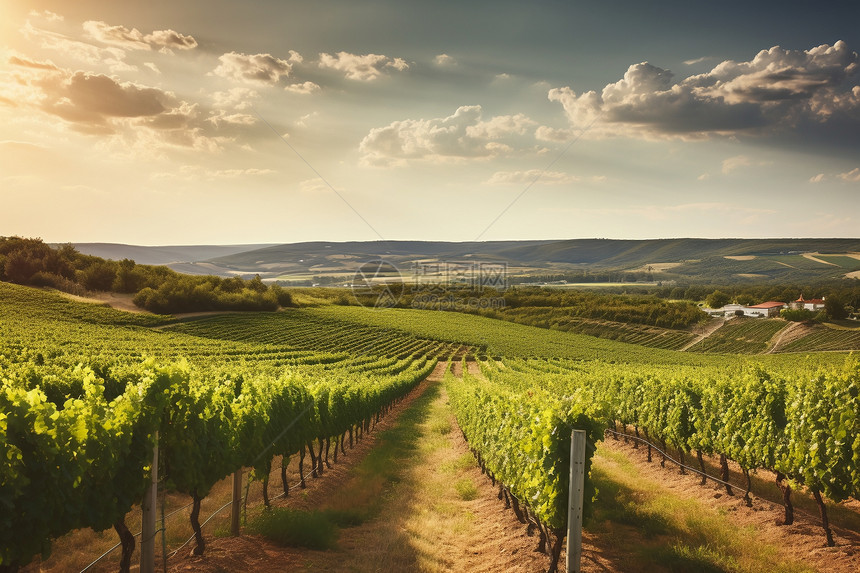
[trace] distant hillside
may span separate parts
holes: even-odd
[[[860,259],[850,256],[833,256],[831,262],[825,255],[860,254],[860,239],[666,239],[644,240],[577,239],[557,241],[427,242],[416,241],[314,242],[279,245],[212,258],[209,263],[234,272],[261,272],[269,276],[318,275],[354,272],[362,262],[381,257],[407,272],[418,261],[466,262],[470,261],[507,263],[511,271],[523,274],[559,273],[588,270],[652,271],[657,280],[672,279],[701,282],[772,281],[806,281],[840,277],[860,269]],[[808,254],[824,254],[816,260]]]
[[[650,280],[704,283],[765,282],[810,282],[856,276],[860,270],[860,239],[685,239],[624,240],[600,239],[464,242],[418,241],[310,242],[292,244],[169,246],[149,247],[102,243],[83,243],[74,245],[82,252],[116,260],[128,257],[142,264],[164,264],[180,272],[191,274],[261,274],[264,278],[307,279],[314,276],[348,276],[368,260],[382,258],[397,266],[404,273],[411,273],[415,263],[462,262],[505,263],[511,276],[562,275],[569,273],[624,271],[648,274]]]
[[[145,246],[111,243],[75,243],[74,245],[79,252],[85,254],[113,260],[131,259],[139,264],[156,265],[166,265],[198,262],[217,257],[226,256],[272,246],[268,244],[232,245],[167,246]],[[188,272],[192,274],[205,274],[212,271],[201,270],[195,273],[193,269],[174,269],[180,272]]]

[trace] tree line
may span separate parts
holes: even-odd
[[[181,274],[165,266],[140,265],[129,259],[114,261],[80,253],[73,245],[67,243],[55,249],[38,238],[0,237],[0,280],[28,286],[48,287],[78,295],[85,295],[91,292],[112,292],[132,294],[134,303],[141,308],[158,313],[171,313],[222,310],[273,310],[292,305],[292,296],[279,285],[266,285],[258,275],[248,281],[240,277],[222,278],[214,276],[197,276]]]

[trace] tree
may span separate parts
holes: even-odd
[[[828,317],[832,320],[843,319],[848,316],[845,306],[840,297],[836,295],[830,295],[825,300],[825,310]]]
[[[708,295],[706,299],[706,303],[710,308],[715,309],[721,308],[727,304],[732,300],[729,295],[719,290],[716,290],[709,295]]]

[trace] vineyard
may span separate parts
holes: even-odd
[[[192,521],[201,553],[205,544],[197,520],[201,500],[216,482],[245,466],[267,477],[273,457],[310,454],[314,474],[331,449],[365,431],[380,414],[422,380],[435,365],[435,358],[417,357],[354,356],[344,352],[311,352],[287,346],[253,345],[152,330],[140,326],[142,318],[8,285],[0,285],[3,313],[0,355],[2,421],[2,502],[5,508],[0,525],[0,565],[10,570],[27,563],[35,555],[49,553],[50,539],[81,527],[127,531],[122,518],[141,499],[156,442],[168,485],[193,499]],[[143,324],[162,324],[167,319],[149,318]],[[337,347],[342,339],[334,337],[331,348]]]
[[[794,522],[790,483],[807,488],[818,502],[828,546],[834,544],[822,495],[835,502],[860,497],[860,362],[850,357],[840,366],[821,369],[749,366],[719,369],[695,367],[629,366],[564,361],[513,360],[481,362],[481,377],[465,374],[460,380],[449,377],[447,384],[453,407],[464,433],[482,465],[505,487],[505,494],[527,506],[538,522],[557,532],[564,520],[570,428],[588,429],[591,444],[601,439],[603,427],[632,426],[636,434],[661,445],[663,452],[674,447],[682,462],[694,453],[704,475],[706,471],[702,455],[720,455],[722,467],[721,480],[729,481],[727,459],[740,465],[750,491],[750,472],[765,468],[776,473],[778,485],[784,492],[786,525]]]
[[[825,326],[817,325],[807,335],[792,341],[780,348],[777,352],[820,352],[831,351],[860,350],[860,330],[855,329],[851,330],[830,328]]]
[[[769,347],[771,341],[775,335],[789,324],[784,321],[777,319],[736,318],[729,321],[714,333],[687,350],[691,352],[696,352],[722,354],[761,354]]]
[[[571,429],[587,431],[586,474],[606,428],[624,429],[705,468],[702,456],[719,456],[725,479],[728,459],[738,464],[745,478],[760,468],[773,471],[784,494],[786,523],[792,522],[791,488],[808,490],[819,503],[827,542],[832,543],[825,503],[860,498],[860,362],[840,354],[737,356],[729,362],[718,354],[760,352],[784,321],[734,321],[734,328],[709,339],[708,354],[675,352],[459,313],[332,306],[292,309],[274,313],[238,313],[178,321],[174,317],[126,313],[66,299],[52,293],[0,283],[0,504],[0,571],[13,571],[50,550],[52,540],[80,527],[129,533],[125,516],[143,497],[157,443],[160,481],[175,495],[189,496],[196,553],[207,547],[199,519],[201,501],[218,481],[245,468],[266,490],[270,475],[297,457],[315,474],[373,425],[432,371],[440,359],[449,363],[443,384],[458,424],[482,470],[498,488],[499,497],[536,536],[540,550],[552,556],[551,571],[559,561],[567,522]],[[596,494],[592,480],[585,479],[586,514]]]

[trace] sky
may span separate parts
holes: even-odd
[[[254,0],[46,1],[0,0],[0,236],[40,237],[48,242],[114,242],[148,245],[280,243],[326,240],[496,240],[585,238],[860,237],[860,5],[857,1],[805,2],[721,2],[405,0]]]

